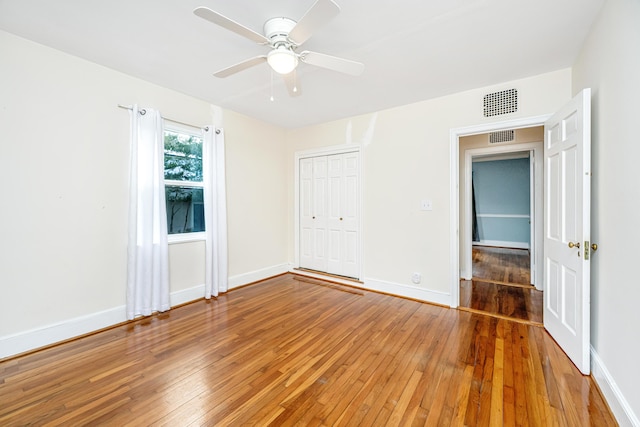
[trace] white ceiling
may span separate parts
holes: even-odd
[[[283,16],[298,20],[314,4],[314,0],[0,0],[0,28],[17,35],[209,102],[283,127],[294,128],[389,108],[474,88],[552,71],[571,66],[604,0],[336,0],[342,12],[304,44],[305,49],[356,60],[365,64],[363,76],[353,77],[303,64],[297,67],[302,96],[290,98],[281,78],[276,75],[271,89],[271,70],[265,63],[224,79],[213,77],[213,72],[256,55],[266,54],[268,49],[195,16],[192,12],[196,6],[206,6],[260,33],[264,22],[271,17]],[[275,101],[269,100],[272,89]]]

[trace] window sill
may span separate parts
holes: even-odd
[[[204,241],[206,240],[205,232],[197,232],[193,233],[172,234],[168,235],[168,244],[174,244],[195,242]]]

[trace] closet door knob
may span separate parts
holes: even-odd
[[[572,242],[568,242],[569,249],[570,248],[575,248],[573,247],[580,248],[580,242],[575,242],[577,243]]]

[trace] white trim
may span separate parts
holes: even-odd
[[[276,265],[245,273],[229,277],[228,281],[229,289],[232,289],[244,285],[262,280],[285,273],[290,271],[290,263],[284,263],[282,264]]]
[[[0,337],[0,359],[37,349],[99,330],[127,321],[125,305],[86,315],[73,318],[38,328],[6,336]],[[290,271],[290,265],[286,263],[235,276],[229,278],[229,289],[261,280]],[[178,305],[204,298],[204,283],[187,289],[172,292],[170,296],[170,302],[172,306]]]
[[[535,116],[526,118],[503,121],[450,129],[450,210],[452,219],[450,222],[450,275],[451,307],[457,307],[459,304],[459,282],[460,278],[459,239],[459,140],[461,136],[478,134],[507,129],[523,128],[543,125],[546,120],[552,115],[550,113],[545,115]]]
[[[194,301],[204,298],[205,292],[205,286],[206,285],[202,284],[178,291],[172,292],[170,296],[170,302],[172,307]]]
[[[112,326],[127,321],[125,305],[86,315],[77,317],[23,332],[6,336],[0,338],[0,358],[8,357],[50,345]],[[204,297],[204,284],[187,289],[170,293],[170,304],[173,306],[200,299]]]
[[[201,241],[205,241],[206,237],[205,232],[192,232],[188,233],[182,233],[168,234],[168,245],[179,243],[185,243]]]
[[[471,204],[472,194],[472,167],[474,159],[478,156],[484,156],[488,154],[528,151],[533,159],[542,159],[543,141],[538,142],[509,144],[497,147],[484,147],[465,150],[464,164],[465,172],[465,222],[466,230],[472,230],[472,209]],[[538,161],[534,165],[538,165],[534,174],[535,180],[530,182],[532,200],[540,202],[531,205],[531,212],[534,216],[530,229],[532,254],[531,255],[531,281],[538,289],[542,289],[542,282],[536,278],[542,277],[541,262],[541,253],[535,253],[535,248],[542,248],[542,234],[535,231],[533,226],[537,223],[542,224],[542,204],[543,178],[542,162]],[[470,240],[463,239],[461,243],[462,247],[461,275],[465,279],[469,280],[472,276],[472,246]],[[493,214],[478,214],[477,217],[488,216],[501,217]],[[519,217],[530,218],[530,215],[519,216],[509,215],[504,217]],[[542,230],[542,226],[536,229]]]
[[[352,152],[361,152],[361,144],[341,144],[343,145],[338,145],[314,148],[295,152],[296,162],[300,159],[328,155],[340,154]]]
[[[514,218],[529,219],[531,215],[525,214],[527,215],[515,214],[476,214],[476,217],[483,218]]]
[[[390,282],[377,279],[365,278],[363,288],[370,290],[381,292],[398,296],[420,300],[426,302],[448,306],[451,304],[451,296],[448,294],[436,291],[426,289],[410,285]]]
[[[123,322],[127,321],[125,306],[123,305],[117,307],[90,314],[69,319],[49,325],[11,335],[0,337],[0,358],[12,356],[43,347],[105,328]]]
[[[300,204],[299,195],[300,190],[299,185],[299,165],[301,159],[322,156],[357,152],[359,154],[358,177],[358,232],[359,236],[358,240],[358,255],[359,259],[358,274],[358,279],[363,277],[364,256],[363,235],[363,217],[364,171],[363,150],[361,144],[345,144],[341,145],[322,147],[294,152],[294,254],[294,259],[293,268],[300,268],[300,262],[299,252],[300,238],[299,231],[300,227],[299,208]]]
[[[620,426],[631,426],[640,427],[640,421],[614,380],[593,346],[590,347],[592,365],[591,370],[591,376],[598,385],[606,401]]]
[[[308,270],[293,268],[290,269],[290,273],[303,276],[309,277],[332,282],[355,287],[364,288],[362,283],[356,279],[352,279],[345,277],[324,274],[320,272],[316,272]]]
[[[482,240],[480,241],[473,241],[471,246],[476,246],[499,247],[520,249],[529,249],[530,247],[529,243],[525,242],[504,241],[486,240]]]
[[[175,187],[196,188],[203,188],[204,186],[204,181],[188,181],[176,180],[164,179],[165,187],[168,186]]]
[[[430,290],[414,286],[384,281],[377,279],[371,279],[367,278],[362,282],[352,279],[333,276],[328,276],[321,273],[316,273],[312,271],[292,269],[290,273],[325,280],[366,290],[379,292],[396,296],[409,298],[431,303],[450,306],[450,295],[445,293]]]
[[[473,159],[473,163],[479,163],[483,162],[496,161],[510,160],[521,159],[529,158],[530,154],[528,149],[526,152],[520,152],[518,151],[510,153],[504,153],[496,155],[491,155],[481,156]],[[505,145],[513,145],[518,143],[512,142],[514,143],[504,144]]]
[[[455,309],[459,304],[460,280],[459,251],[459,167],[459,136],[463,133],[455,129],[451,129],[450,132],[450,227],[450,292],[451,293],[450,306]]]

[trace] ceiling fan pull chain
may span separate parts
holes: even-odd
[[[270,82],[270,101],[272,102],[274,101],[273,88],[273,74],[274,74],[273,70],[270,70],[270,77],[271,75]]]

